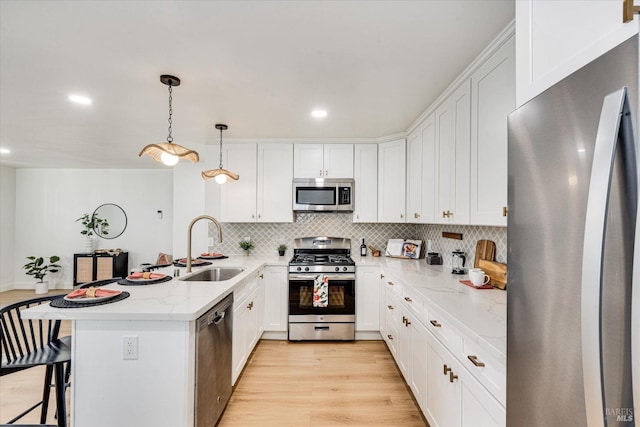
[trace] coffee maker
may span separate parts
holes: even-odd
[[[466,272],[465,268],[464,268],[466,260],[466,256],[464,251],[457,249],[452,252],[452,274],[465,274]]]

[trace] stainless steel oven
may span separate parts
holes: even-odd
[[[294,239],[294,257],[289,264],[289,318],[289,341],[311,340],[355,340],[355,264],[350,257],[350,240],[341,238],[318,237]]]

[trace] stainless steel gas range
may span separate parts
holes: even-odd
[[[290,341],[315,340],[355,340],[355,262],[350,258],[351,246],[351,239],[330,237],[308,237],[294,239],[294,255],[289,264],[289,298],[288,335]]]

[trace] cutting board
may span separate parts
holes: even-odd
[[[489,240],[478,240],[476,247],[474,264],[474,268],[480,268],[479,263],[480,260],[484,260],[493,261],[495,258],[496,246],[494,242]]]
[[[493,286],[500,289],[505,289],[507,282],[507,265],[505,264],[481,259],[479,262],[479,267],[491,278],[490,283]]]

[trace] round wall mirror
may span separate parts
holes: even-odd
[[[94,232],[100,237],[106,239],[113,239],[118,237],[125,231],[127,224],[127,217],[125,212],[119,205],[108,203],[100,206],[92,213],[99,218],[107,221],[108,226],[102,226],[94,227]]]

